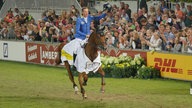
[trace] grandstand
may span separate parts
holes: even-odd
[[[34,18],[35,19],[39,19],[41,16],[42,12],[48,9],[54,9],[57,13],[58,14],[63,10],[69,10],[71,5],[75,5],[75,7],[79,10],[81,10],[81,7],[77,0],[5,0],[5,1],[0,12],[0,17],[1,19],[6,15],[7,11],[11,9],[13,10],[14,8],[18,8],[22,13],[27,10]]]

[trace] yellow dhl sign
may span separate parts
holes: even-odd
[[[192,81],[192,56],[190,55],[186,55],[172,54],[160,53],[156,52],[152,54],[153,53],[148,52],[147,55],[147,66],[152,66],[161,71],[161,76],[163,77],[177,79],[183,80]]]

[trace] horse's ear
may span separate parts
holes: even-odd
[[[97,30],[97,34],[101,35],[99,36],[104,36],[104,32],[105,26],[99,26],[99,29]]]
[[[99,26],[98,31],[104,31],[105,27],[106,26]]]

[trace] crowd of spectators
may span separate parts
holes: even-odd
[[[108,46],[120,48],[135,49],[151,50],[176,52],[183,52],[192,53],[192,6],[190,5],[185,6],[185,3],[177,4],[176,3],[175,10],[168,9],[163,0],[162,0],[159,6],[156,7],[152,6],[147,9],[145,7],[141,8],[138,12],[133,13],[128,4],[120,1],[120,7],[114,4],[112,7],[112,11],[107,13],[107,16],[99,21],[99,26],[104,26],[105,28],[104,32],[107,38],[107,42]],[[58,42],[68,42],[75,38],[72,36],[75,32],[75,25],[76,19],[80,14],[78,10],[72,4],[70,11],[62,11],[61,15],[56,15],[55,11],[50,9],[42,13],[42,18],[37,21],[35,21],[31,15],[26,10],[23,14],[16,8],[13,10],[9,10],[5,18],[1,21],[0,28],[1,38],[14,39],[30,41]],[[100,10],[98,13],[91,13],[92,15],[96,15],[101,14]],[[92,23],[91,28],[92,30],[95,29],[94,23]]]
[[[2,39],[14,39],[18,40],[35,41],[54,42],[68,42],[73,39],[74,30],[75,22],[78,15],[79,17],[79,11],[74,7],[76,6],[72,5],[70,11],[62,11],[60,15],[56,15],[56,14],[55,10],[50,9],[43,12],[42,15],[41,19],[38,19],[36,22],[35,19],[29,13],[28,11],[23,12],[25,13],[20,12],[18,8],[16,8],[13,10],[10,9],[5,17],[6,18],[3,18],[0,24],[0,30],[1,28],[0,34]]]

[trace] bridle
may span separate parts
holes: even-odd
[[[101,29],[100,31],[96,31],[98,32],[94,31],[96,32],[96,36],[92,37],[88,37],[91,38],[96,38],[94,43],[89,43],[89,39],[88,42],[91,47],[94,47],[100,50],[104,50],[106,48],[102,45],[108,44],[107,43],[106,39],[103,43],[101,40],[102,39],[100,38],[105,36],[103,31]]]
[[[105,49],[103,45],[107,44],[107,42],[106,38],[104,42],[101,41],[101,39],[99,39],[97,47],[98,49],[103,50]],[[100,38],[102,37],[105,36],[103,31],[101,30],[96,33],[98,34],[97,37]],[[99,35],[99,36],[98,37],[98,35]]]

